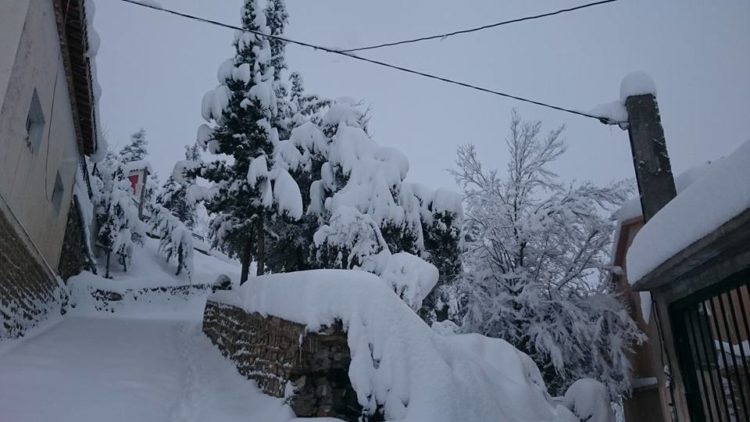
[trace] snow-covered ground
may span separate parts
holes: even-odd
[[[122,290],[181,285],[183,280],[172,276],[175,269],[155,253],[156,241],[148,239],[144,248],[138,251],[130,274],[114,273],[114,281],[84,273],[70,280],[73,287],[71,300],[78,304],[59,322],[51,324],[0,353],[0,422],[93,421],[163,422],[168,421],[255,421],[264,422],[287,421],[294,416],[282,400],[263,395],[255,384],[241,376],[230,361],[226,360],[200,331],[200,321],[207,291],[193,290],[193,294],[171,298],[161,293],[143,293],[136,301],[126,296],[115,312],[97,312],[90,304],[85,287],[93,285]],[[196,272],[212,283],[218,273],[228,273],[235,281],[239,268],[234,264],[196,253]]]

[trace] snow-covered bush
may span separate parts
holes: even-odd
[[[607,215],[629,195],[629,187],[622,183],[600,188],[589,183],[565,185],[557,180],[549,165],[566,150],[560,138],[562,127],[542,136],[540,122],[525,123],[514,111],[507,142],[510,155],[506,178],[500,178],[496,170],[484,170],[473,146],[460,147],[454,173],[466,196],[464,272],[458,290],[460,303],[463,309],[462,329],[508,340],[535,360],[553,394],[560,394],[575,380],[586,377],[594,378],[606,384],[614,401],[630,390],[628,350],[643,338],[618,297],[602,282],[609,270],[609,253],[613,226]]]
[[[156,206],[152,218],[152,224],[154,229],[158,234],[160,239],[159,252],[165,256],[167,261],[173,258],[177,259],[177,270],[175,275],[180,275],[184,269],[188,279],[192,279],[193,272],[193,248],[192,233],[190,229],[184,224],[166,208],[162,206]]]

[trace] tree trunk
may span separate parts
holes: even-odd
[[[264,274],[265,258],[265,244],[264,221],[264,215],[262,212],[257,220],[256,234],[257,236],[257,270],[256,275],[260,276]]]
[[[249,268],[251,260],[252,252],[252,234],[247,236],[247,240],[243,248],[241,259],[241,270],[240,285],[244,284],[247,280],[249,275]]]

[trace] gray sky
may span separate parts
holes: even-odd
[[[712,1],[669,1],[623,0],[615,3],[543,19],[446,39],[361,53],[366,56],[570,108],[588,110],[601,103],[618,100],[620,79],[632,70],[645,70],[655,81],[673,169],[677,172],[703,161],[729,154],[750,136],[750,2],[743,0]],[[602,183],[633,176],[627,132],[587,119],[417,77],[296,46],[287,47],[288,67],[303,74],[308,91],[332,98],[347,96],[362,100],[372,107],[371,129],[376,142],[399,148],[410,160],[409,180],[433,186],[455,186],[445,169],[452,165],[457,145],[474,142],[487,166],[505,166],[507,154],[504,143],[511,109],[516,107],[525,119],[542,119],[548,129],[565,123],[569,151],[555,167],[564,179],[591,180]],[[203,93],[217,85],[216,70],[221,62],[232,55],[233,31],[129,5],[118,0],[96,0],[95,26],[102,41],[97,59],[99,81],[102,87],[101,119],[111,145],[121,147],[138,128],[145,127],[150,144],[151,162],[164,181],[175,161],[183,158],[183,145],[194,142]],[[479,0],[464,1],[428,0],[287,0],[290,17],[287,36],[328,46],[350,47],[460,29],[582,4],[590,0],[571,1]],[[242,0],[160,0],[162,6],[234,24],[238,23]]]

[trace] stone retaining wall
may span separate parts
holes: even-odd
[[[0,340],[22,337],[28,330],[54,313],[63,311],[68,296],[51,271],[47,270],[40,257],[27,238],[21,236],[17,227],[13,225],[0,207]]]
[[[348,377],[348,370],[351,359],[346,334],[339,322],[316,333],[307,333],[303,325],[270,316],[265,317],[257,313],[248,313],[240,308],[208,300],[205,310],[202,330],[220,350],[223,355],[233,361],[241,374],[256,381],[259,387],[267,394],[277,397],[288,397],[295,414],[300,417],[333,417],[355,421],[361,416],[362,411]]]

